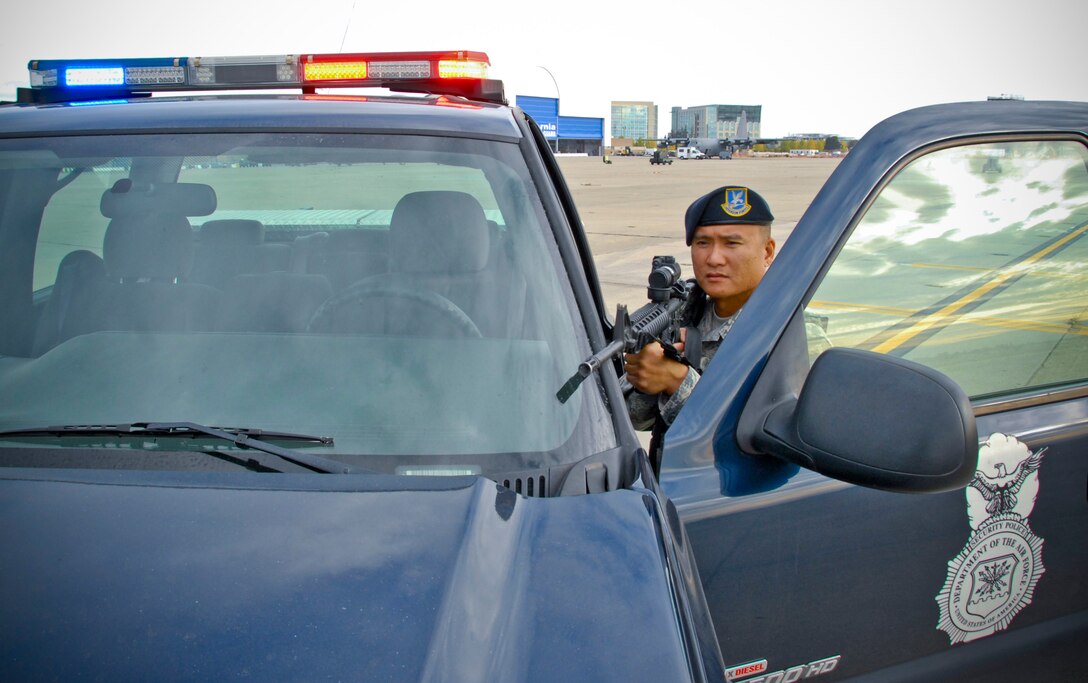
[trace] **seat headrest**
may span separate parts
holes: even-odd
[[[463,273],[481,271],[488,262],[490,238],[487,221],[479,201],[469,194],[452,191],[424,191],[407,194],[396,204],[391,219],[391,251],[396,269],[403,272],[428,273]]]
[[[201,245],[212,245],[220,247],[239,247],[260,245],[263,241],[264,235],[264,226],[260,221],[249,219],[217,219],[205,221],[199,229],[199,237]]]
[[[170,281],[187,275],[193,264],[193,239],[192,228],[184,216],[153,216],[149,219],[142,217],[115,218],[108,226],[104,237],[103,256],[107,270],[113,278],[126,279],[144,279]]]
[[[215,211],[217,199],[213,188],[209,185],[188,183],[167,183],[138,186],[128,179],[120,179],[102,195],[100,206],[101,214],[108,218],[119,218],[151,214],[179,216],[200,216],[209,215]]]

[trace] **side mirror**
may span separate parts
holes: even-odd
[[[973,411],[967,396],[953,380],[929,367],[891,356],[853,349],[833,348],[822,353],[814,363],[797,398],[789,398],[770,407],[749,437],[755,449],[839,480],[870,487],[902,492],[936,492],[959,489],[968,484],[977,467],[978,441]]]

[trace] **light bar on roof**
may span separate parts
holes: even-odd
[[[306,93],[320,87],[382,87],[405,92],[422,92],[504,102],[501,82],[487,79],[489,60],[485,53],[470,51],[440,51],[435,52],[372,53],[196,57],[180,57],[156,59],[35,60],[29,63],[31,91],[41,93],[29,101],[74,101],[95,96],[123,97],[160,91],[192,90],[300,88]]]

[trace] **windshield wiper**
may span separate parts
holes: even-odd
[[[181,435],[197,433],[228,441],[241,448],[259,451],[321,473],[357,473],[370,471],[351,466],[344,463],[308,453],[291,450],[261,440],[257,437],[285,440],[306,441],[329,445],[333,445],[333,438],[246,428],[217,428],[190,422],[140,422],[130,424],[53,426],[0,431],[0,436],[63,436],[97,434],[122,435]],[[269,465],[266,458],[256,457],[255,461],[266,468],[280,471]]]

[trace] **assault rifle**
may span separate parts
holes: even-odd
[[[668,351],[677,340],[679,329],[676,323],[676,312],[687,302],[694,284],[680,279],[681,269],[675,258],[670,256],[655,256],[652,261],[651,271],[648,280],[647,295],[650,301],[629,316],[625,304],[618,305],[613,331],[613,341],[580,364],[576,372],[556,394],[558,401],[565,403],[585,379],[609,360],[621,353],[636,353],[649,343],[655,341],[662,342]],[[625,394],[630,390],[630,385],[625,382]]]

